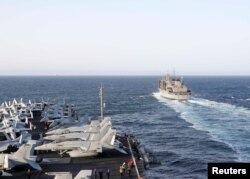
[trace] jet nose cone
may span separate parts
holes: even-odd
[[[47,136],[43,138],[46,140],[51,140],[51,136]]]
[[[37,146],[36,145],[35,150],[46,150],[48,148],[46,144],[45,145]]]

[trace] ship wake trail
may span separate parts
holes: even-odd
[[[153,95],[158,101],[167,106],[173,109],[178,113],[179,113],[181,118],[192,124],[195,129],[209,132],[213,139],[228,144],[237,154],[238,160],[242,162],[250,162],[250,134],[249,130],[250,126],[250,110],[246,108],[242,107],[238,107],[230,104],[218,102],[200,98],[192,98],[189,100],[183,102],[170,100],[161,97],[159,93],[154,93]]]

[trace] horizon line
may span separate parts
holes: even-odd
[[[144,77],[142,76],[148,77],[153,76],[151,77],[165,76],[163,75],[149,75],[143,74],[135,75],[131,74],[127,75],[58,75],[60,74],[52,75],[33,75],[29,74],[25,75],[13,75],[9,74],[11,75],[0,75],[0,77],[135,77],[139,76]],[[201,77],[203,76],[208,77],[226,77],[249,77],[250,75],[250,74],[246,75],[236,74],[233,75],[229,74],[217,75],[219,74],[210,75],[212,74],[203,75],[205,74],[197,75],[198,74],[192,75],[187,75],[183,74],[181,75],[175,75],[178,76],[189,76],[196,77],[194,76]]]

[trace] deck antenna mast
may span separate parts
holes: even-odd
[[[100,104],[101,116],[101,120],[103,120],[104,116],[104,110],[105,106],[104,99],[104,88],[103,84],[101,84],[100,91]]]

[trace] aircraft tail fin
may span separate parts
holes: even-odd
[[[14,97],[13,103],[12,101],[12,105],[16,105],[17,103],[16,99]]]
[[[27,144],[23,144],[19,149],[19,150],[14,153],[12,157],[11,156],[12,161],[14,161],[16,160],[20,162],[20,161],[25,164],[25,163],[30,165],[33,168],[37,170],[42,170],[40,166],[40,165],[35,162],[36,157],[33,155],[34,151],[34,147],[37,145],[37,141],[33,140],[29,140]]]
[[[23,158],[29,159],[30,157],[32,146],[32,145],[27,144],[23,144],[14,154],[12,158],[14,159],[18,159]],[[22,138],[21,136],[20,140],[21,142],[21,138]]]
[[[22,144],[23,140],[23,134],[21,134],[19,141],[20,144]]]
[[[116,132],[117,131],[113,129],[109,129],[109,130],[106,134],[102,139],[101,141],[103,146],[104,147],[109,148],[113,148],[115,140]]]
[[[12,118],[13,116],[13,115],[11,111],[9,111],[9,114]]]
[[[8,125],[7,122],[4,120],[3,121],[4,127],[6,127],[7,129]]]
[[[33,128],[33,126],[31,122],[29,122],[29,127],[31,131]]]
[[[29,121],[27,117],[25,117],[25,122],[28,126]]]
[[[5,106],[5,107],[9,107],[8,103],[6,101],[4,102]]]

